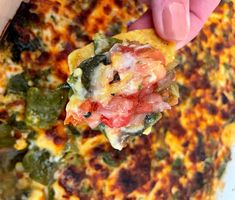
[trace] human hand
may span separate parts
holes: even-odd
[[[219,4],[220,0],[139,0],[145,3],[149,6],[149,10],[139,19],[130,26],[128,30],[142,29],[147,28],[154,27],[158,35],[164,39],[170,41],[175,41],[177,49],[181,48],[195,37],[199,32],[203,26],[207,19],[213,11]]]

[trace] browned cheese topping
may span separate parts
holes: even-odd
[[[177,57],[179,64],[176,77],[180,90],[180,102],[160,120],[151,135],[136,137],[121,151],[113,149],[104,135],[98,131],[92,131],[84,127],[84,131],[79,131],[71,126],[65,126],[63,122],[65,118],[65,105],[68,99],[68,89],[66,84],[62,85],[68,77],[67,57],[70,52],[90,42],[95,32],[102,32],[109,36],[126,30],[128,23],[139,17],[146,9],[135,0],[33,0],[28,3],[23,3],[18,11],[1,44],[0,53],[0,181],[0,199],[16,199],[27,198],[35,200],[53,199],[110,200],[114,199],[137,200],[151,199],[156,200],[172,199],[176,200],[193,199],[205,199],[213,195],[221,177],[231,156],[232,135],[235,129],[235,36],[232,30],[235,26],[235,5],[232,1],[224,0],[209,19],[204,28],[193,42],[179,51]]]

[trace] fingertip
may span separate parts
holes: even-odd
[[[173,0],[175,1],[167,0],[158,0],[156,1],[152,1],[151,8],[152,8],[153,20],[154,26],[159,36],[166,40],[171,41],[180,41],[185,39],[190,30],[190,26],[189,5],[189,1],[187,0]]]
[[[143,14],[141,18],[140,18],[129,26],[128,29],[128,31],[140,29],[152,28],[153,27],[153,23],[151,11],[149,9],[147,12]]]

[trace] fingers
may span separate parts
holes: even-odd
[[[177,48],[181,48],[195,37],[201,29],[207,19],[220,2],[220,0],[152,0],[150,6],[151,10],[146,13],[138,20],[130,26],[130,30],[147,28],[154,27],[159,36],[169,41],[177,41]],[[145,2],[150,3],[150,0],[140,0]]]
[[[189,5],[189,0],[151,0],[153,1],[147,0],[141,0],[141,2],[146,2],[144,3],[150,4],[151,1],[151,3],[150,7],[152,12],[152,17],[150,11],[146,13],[138,20],[129,27],[129,30],[140,29],[152,27],[155,27],[155,29],[159,36],[167,40],[172,41],[179,41],[185,39],[190,30]]]
[[[199,18],[200,22],[201,20],[203,24],[204,23],[213,11],[218,5],[220,1],[221,0],[190,0],[190,11],[195,17]]]
[[[190,23],[189,4],[189,0],[152,0],[151,6],[152,10],[154,26],[158,34],[163,38],[170,41],[179,41],[184,40],[187,36],[190,30]]]
[[[191,23],[190,31],[186,39],[178,42],[177,45],[177,49],[181,48],[182,47],[193,39],[199,32],[210,15],[213,11],[218,5],[220,1],[221,0],[190,0],[190,25]]]
[[[128,29],[129,31],[133,30],[140,29],[152,28],[154,25],[153,26],[152,14],[150,10],[148,10],[143,16],[134,23],[130,25]]]

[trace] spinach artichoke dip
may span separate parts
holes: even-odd
[[[101,129],[105,134],[113,147],[120,150],[125,146],[127,139],[131,136],[150,133],[152,127],[162,116],[161,112],[170,109],[173,105],[177,104],[179,95],[177,83],[175,81],[173,57],[173,45],[162,41],[156,37],[154,31],[150,29],[121,34],[115,38],[107,38],[101,35],[96,35],[93,44],[72,53],[68,60],[71,64],[72,74],[69,77],[68,82],[72,89],[73,93],[66,108],[67,114],[65,124],[71,123],[76,126],[86,123],[91,129]],[[89,58],[82,60],[84,53],[90,52],[90,48],[94,48],[94,52]],[[168,51],[168,57],[161,51],[161,47]],[[78,63],[77,67],[72,66],[72,63]],[[151,42],[155,44],[158,48],[151,46]],[[125,40],[132,37],[135,41]],[[123,40],[116,38],[125,38]]]

